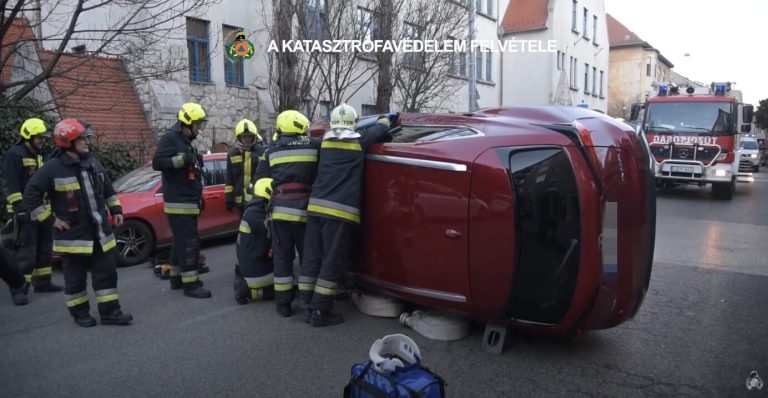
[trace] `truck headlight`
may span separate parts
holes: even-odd
[[[757,158],[757,154],[751,154],[750,157],[753,158]]]

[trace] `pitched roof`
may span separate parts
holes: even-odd
[[[606,14],[606,20],[609,39],[610,47],[649,45],[636,34],[630,30],[624,25],[609,14]]]
[[[505,33],[509,33],[522,32],[534,30],[545,29],[548,17],[548,12],[549,0],[510,0],[502,21],[502,26]]]
[[[63,54],[54,68],[54,76],[47,80],[61,117],[76,117],[85,119],[91,123],[96,133],[110,141],[140,142],[154,136],[143,111],[142,106],[129,75],[122,61],[117,59],[74,54]],[[38,54],[41,62],[45,65],[56,53],[51,51],[39,50]]]
[[[25,41],[35,41],[35,36],[33,30],[28,20],[24,18],[17,18],[12,21],[8,30],[2,37],[2,41],[0,44],[0,68],[0,83],[5,83],[9,82],[12,67],[14,63],[15,49],[15,44]],[[7,60],[3,63],[3,58],[8,56]]]
[[[671,68],[675,66],[666,58],[662,55],[660,51],[652,46],[647,42],[643,40],[637,35],[616,19],[609,14],[606,14],[606,20],[610,46],[610,48],[633,47],[642,47],[651,50],[656,51],[660,60]]]

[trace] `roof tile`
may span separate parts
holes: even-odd
[[[549,0],[510,0],[505,13],[502,23],[505,33],[521,32],[546,28]]]

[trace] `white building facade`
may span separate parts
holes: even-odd
[[[503,26],[503,40],[531,40],[547,43],[554,41],[556,48],[554,52],[507,52],[503,54],[503,80],[502,105],[543,105],[554,104],[586,107],[603,112],[607,110],[607,92],[609,61],[609,43],[606,25],[604,4],[602,0],[511,0]],[[527,3],[525,7],[521,7],[522,3]],[[521,14],[520,10],[528,11]]]

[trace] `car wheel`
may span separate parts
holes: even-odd
[[[712,183],[712,192],[715,197],[722,200],[732,200],[735,190],[735,181],[733,180],[729,183]]]
[[[118,258],[118,266],[129,266],[138,264],[146,261],[151,253],[154,249],[154,237],[149,227],[143,222],[136,220],[127,220],[121,225],[116,227],[114,231],[116,237]]]

